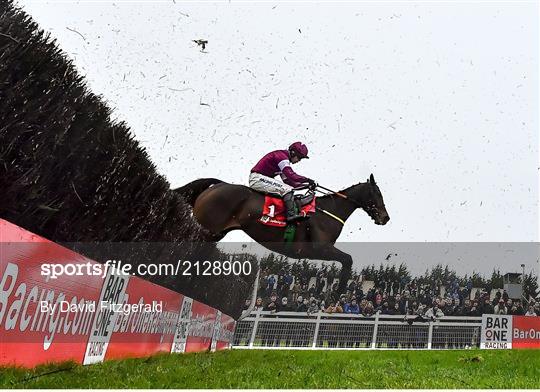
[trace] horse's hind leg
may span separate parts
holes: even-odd
[[[339,294],[345,293],[348,281],[351,277],[352,268],[352,264],[353,260],[351,255],[340,251],[342,253],[341,260],[338,260],[342,263],[342,268],[340,276],[339,287]]]
[[[223,239],[226,233],[217,233],[217,234],[210,232],[210,231],[203,228],[202,230],[202,234],[204,241],[211,242],[218,242],[222,239]]]
[[[332,245],[328,244],[317,247],[316,252],[316,258],[324,260],[333,261],[337,261],[342,264],[341,274],[340,272],[338,291],[340,295],[346,293],[346,289],[348,281],[351,277],[352,265],[353,261],[352,256],[336,248]]]
[[[202,234],[205,241],[214,242],[219,242],[225,237],[227,233],[238,228],[234,222],[229,226],[225,223],[217,222],[213,222],[210,220],[206,222],[205,221],[206,225],[199,223],[201,227]]]
[[[236,217],[238,212],[242,207],[243,200],[235,195],[229,196],[224,193],[227,189],[226,187],[220,187],[215,189],[210,188],[201,194],[196,200],[193,209],[193,214],[196,220],[206,231],[210,233],[209,240],[218,241],[222,239],[229,231],[240,228]]]

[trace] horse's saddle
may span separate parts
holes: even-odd
[[[286,210],[283,198],[266,194],[265,196],[262,214],[259,220],[263,224],[271,226],[284,227],[287,225],[286,218]],[[299,214],[302,214],[306,216],[312,214],[316,211],[316,198],[312,193],[307,195],[296,195],[295,198]]]
[[[305,194],[298,194],[294,195],[294,197],[296,204],[299,209],[304,206],[313,202],[315,198],[315,194],[311,192],[304,195]],[[282,199],[282,198],[279,194],[271,193],[265,193],[257,191],[258,192],[262,194],[266,197],[270,197],[276,199]]]
[[[313,193],[309,193],[305,195],[298,194],[300,195],[295,195],[295,201],[298,207],[301,208],[301,207],[311,203],[313,202],[315,198],[315,194]]]

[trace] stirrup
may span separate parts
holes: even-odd
[[[303,220],[309,219],[309,215],[302,213],[303,214],[299,214],[291,216],[286,218],[287,223],[292,223]]]

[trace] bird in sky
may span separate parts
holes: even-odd
[[[196,39],[198,40],[193,40],[197,45],[201,46],[202,49],[200,50],[204,51],[207,44],[208,44],[208,40],[200,39]]]

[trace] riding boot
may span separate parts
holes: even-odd
[[[289,223],[305,218],[301,215],[297,215],[295,210],[295,206],[294,193],[291,191],[283,196],[283,199],[285,204],[287,216],[286,220]]]

